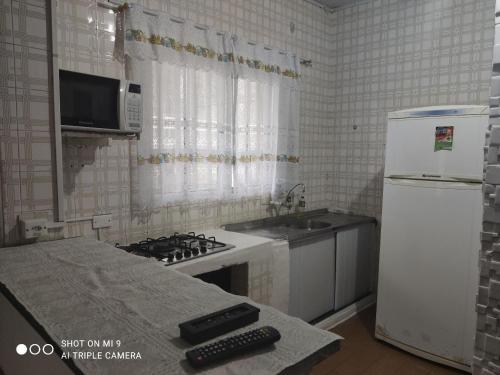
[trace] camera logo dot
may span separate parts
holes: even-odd
[[[51,355],[54,351],[54,347],[50,344],[45,344],[42,348],[43,353],[46,355]]]
[[[28,349],[26,345],[24,344],[18,344],[16,347],[16,351],[18,355],[24,355],[26,354]]]
[[[39,354],[41,350],[40,346],[36,344],[32,344],[31,346],[30,344],[29,350],[30,354],[34,355],[38,355]]]
[[[37,344],[31,344],[28,349],[28,347],[24,344],[18,344],[16,347],[16,351],[18,355],[24,355],[29,351],[30,354],[35,356],[41,353],[42,352],[46,355],[50,355],[54,353],[54,349],[53,345],[49,344],[44,344],[46,345],[41,346]]]

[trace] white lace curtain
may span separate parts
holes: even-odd
[[[132,175],[132,202],[135,209],[153,208],[180,201],[223,200],[237,197],[278,195],[298,178],[298,144],[299,112],[298,63],[295,57],[256,45],[249,45],[246,41],[227,34],[221,35],[211,30],[202,30],[189,21],[175,22],[166,14],[160,14],[156,17],[146,15],[140,5],[132,4],[123,11],[124,53],[127,58],[127,78],[143,83],[144,103],[144,122]]]

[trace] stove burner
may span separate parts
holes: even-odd
[[[148,238],[145,240],[125,246],[115,245],[119,248],[136,255],[147,257],[153,257],[160,261],[165,262],[167,266],[173,264],[227,250],[235,246],[216,241],[216,237],[207,237],[203,234],[196,235],[193,231],[186,234],[180,234],[176,232],[172,236],[168,237],[163,236],[156,239]]]

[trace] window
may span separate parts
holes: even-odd
[[[124,33],[124,52],[127,57],[127,77],[142,82],[144,89],[144,126],[138,145],[137,168],[132,168],[132,202],[135,209],[160,206],[178,201],[209,200],[223,200],[238,197],[277,195],[287,184],[295,182],[293,177],[288,181],[289,175],[297,175],[298,152],[298,60],[295,56],[248,42],[233,35],[195,27],[190,21],[174,22],[168,14],[160,14],[156,17],[146,16],[141,5],[134,4],[125,8],[122,20]]]

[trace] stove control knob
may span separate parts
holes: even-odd
[[[197,256],[199,253],[199,249],[197,248],[193,248],[191,251],[193,256]]]
[[[174,259],[174,255],[173,253],[169,253],[167,256],[167,258],[168,262],[172,262]]]
[[[189,250],[185,250],[184,253],[184,257],[187,258],[191,257],[191,251]]]
[[[203,254],[207,252],[207,247],[205,246],[200,246],[200,252]]]
[[[182,259],[183,255],[182,256],[182,252],[178,251],[180,252],[176,252],[175,257],[177,260],[178,260]]]

